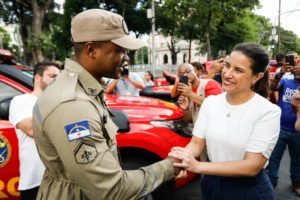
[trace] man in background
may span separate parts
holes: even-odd
[[[121,76],[119,79],[111,79],[108,84],[106,91],[107,94],[112,93],[120,95],[124,95],[139,96],[139,91],[145,89],[145,86],[143,81],[139,75],[137,73],[129,71],[128,66],[125,66],[122,71]]]
[[[36,199],[37,192],[41,183],[44,171],[44,166],[41,161],[37,151],[32,128],[32,113],[33,107],[38,97],[47,86],[53,82],[55,78],[59,73],[59,67],[54,63],[38,63],[34,68],[34,80],[33,78],[34,85],[33,92],[29,94],[25,94],[17,96],[13,98],[10,105],[9,118],[10,122],[13,124],[17,135],[19,146],[20,174],[19,190],[21,194],[21,200],[27,200]]]

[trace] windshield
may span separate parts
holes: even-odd
[[[22,73],[31,78],[33,78],[33,70],[22,70],[21,69]]]

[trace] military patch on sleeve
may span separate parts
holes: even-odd
[[[65,126],[66,133],[69,141],[72,141],[81,138],[86,137],[91,135],[91,133],[89,127],[89,122],[87,121],[82,121],[72,124],[70,124]]]
[[[89,144],[85,142],[80,142],[80,143],[77,147],[74,152],[75,159],[77,163],[82,164],[86,164],[92,161],[97,157],[98,153],[96,148],[94,144]]]

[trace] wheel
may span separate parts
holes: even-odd
[[[169,200],[174,199],[173,196],[175,189],[175,183],[174,181],[170,181],[165,183],[164,183],[156,189],[150,194],[143,198],[141,199],[144,200]],[[141,167],[149,165],[155,162],[148,160],[144,159],[148,157],[146,156],[143,157],[143,158],[139,156],[137,158],[136,154],[134,157],[127,154],[126,156],[124,155],[122,155],[121,164],[122,168],[126,170],[133,170],[138,169]]]

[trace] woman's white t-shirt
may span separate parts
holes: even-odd
[[[229,105],[226,99],[226,92],[219,95],[207,97],[201,107],[193,132],[194,136],[205,139],[206,143],[209,160],[213,162],[219,162],[243,160],[245,152],[261,153],[268,159],[272,152],[278,139],[280,127],[280,119],[281,111],[279,107],[261,96],[256,94],[248,101],[240,105]]]
[[[39,157],[34,139],[28,136],[16,127],[17,124],[28,117],[32,117],[33,108],[37,100],[37,97],[31,94],[26,94],[14,97],[10,104],[10,108],[9,121],[14,125],[18,139],[19,149],[20,171],[20,175],[19,190],[26,190],[31,189],[37,187],[41,184],[42,179],[45,168]]]

